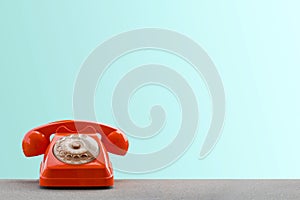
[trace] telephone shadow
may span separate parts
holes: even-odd
[[[113,189],[113,186],[109,186],[95,187],[47,187],[39,186],[40,189],[51,190],[108,190]]]

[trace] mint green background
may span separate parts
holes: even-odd
[[[105,74],[98,85],[95,105],[98,121],[117,126],[111,113],[110,100],[113,88],[121,76],[138,65],[148,63],[157,63],[166,64],[186,77],[197,97],[200,111],[199,128],[196,139],[186,153],[173,164],[159,171],[145,174],[129,174],[116,172],[116,178],[300,178],[300,159],[298,155],[300,151],[300,107],[299,80],[300,68],[300,28],[299,24],[300,14],[300,1],[254,1],[184,1],[176,3],[156,1],[92,1],[0,1],[0,78],[1,82],[0,119],[1,131],[0,154],[0,178],[37,178],[39,165],[42,157],[26,158],[22,155],[21,142],[25,132],[36,126],[55,120],[73,118],[72,109],[72,97],[75,81],[81,65],[93,49],[107,39],[122,32],[138,28],[153,27],[170,29],[186,35],[203,47],[214,62],[222,78],[226,94],[226,119],[222,136],[212,153],[203,160],[197,159],[208,127],[211,114],[209,96],[202,80],[189,65],[176,56],[157,51],[140,51],[121,58],[113,64]],[[175,97],[162,88],[155,86],[148,86],[132,97],[129,108],[132,119],[141,126],[149,123],[148,112],[151,105],[158,102],[165,106],[168,119],[165,129],[160,135],[148,141],[129,138],[131,144],[130,151],[147,153],[161,148],[174,138],[181,119],[179,106]]]

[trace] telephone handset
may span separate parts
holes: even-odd
[[[108,157],[107,151],[114,154],[121,155],[125,155],[128,150],[129,144],[125,134],[118,130],[109,126],[94,122],[69,120],[63,120],[50,123],[30,130],[24,137],[22,144],[23,151],[26,157],[30,157],[45,154],[40,169],[40,185],[48,187],[60,187],[67,186],[71,187],[94,186],[113,186],[113,176],[112,167]],[[50,143],[50,136],[53,134],[55,135]],[[101,140],[98,135],[101,134]]]

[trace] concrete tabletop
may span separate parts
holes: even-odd
[[[13,199],[17,200],[34,199],[42,200],[45,199],[49,200],[70,199],[75,200],[82,199],[199,199],[203,200],[210,199],[210,200],[217,199],[239,200],[268,199],[295,199],[300,200],[300,180],[115,180],[115,186],[111,188],[107,188],[103,189],[99,188],[83,188],[79,189],[65,188],[58,189],[40,188],[38,184],[38,180],[0,180],[0,199]]]

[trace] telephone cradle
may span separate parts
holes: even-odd
[[[45,187],[94,187],[113,186],[114,182],[113,169],[107,152],[119,155],[125,155],[128,150],[129,144],[125,135],[119,130],[106,125],[94,122],[69,120],[63,120],[50,123],[33,129],[25,134],[22,144],[23,151],[26,157],[30,157],[45,154],[40,166],[40,174],[39,185]],[[55,135],[50,142],[50,135]]]

